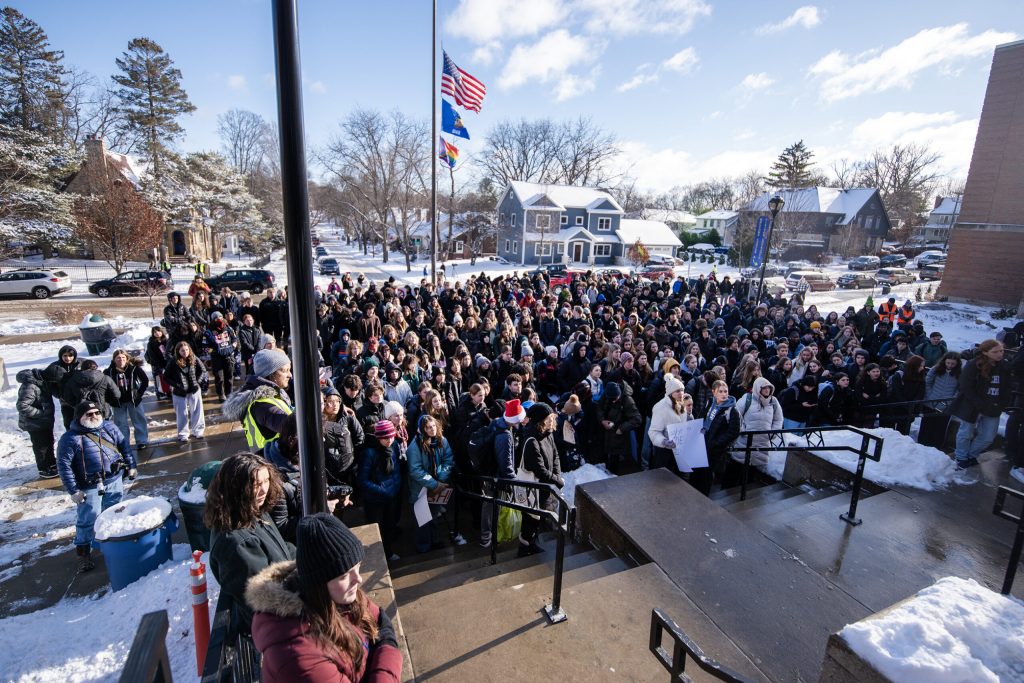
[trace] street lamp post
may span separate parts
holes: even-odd
[[[768,201],[768,205],[771,212],[771,220],[766,241],[765,253],[762,259],[761,270],[757,292],[756,305],[760,305],[763,294],[763,287],[766,265],[770,257],[771,251],[771,240],[777,215],[785,203],[781,196],[775,195]]]

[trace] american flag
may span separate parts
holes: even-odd
[[[445,51],[443,57],[443,70],[441,82],[441,91],[443,95],[447,95],[453,98],[456,104],[479,113],[486,93],[486,88],[484,84],[457,66],[449,57]]]

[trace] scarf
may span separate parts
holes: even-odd
[[[704,419],[703,426],[705,431],[709,429],[711,424],[716,416],[721,412],[725,411],[734,406],[736,402],[734,397],[730,396],[726,401],[720,404],[716,402],[712,402],[707,414]]]

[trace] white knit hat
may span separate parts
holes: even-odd
[[[677,391],[682,391],[686,389],[682,381],[672,375],[666,375],[665,384],[665,395],[668,396]]]

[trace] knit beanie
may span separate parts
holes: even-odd
[[[620,354],[620,363],[624,364],[630,361],[635,360],[633,354],[627,351],[625,351]]]
[[[374,430],[374,436],[379,439],[384,439],[396,437],[397,431],[393,423],[389,420],[381,420],[375,423]]]
[[[291,363],[290,359],[284,352],[277,349],[264,349],[257,352],[253,358],[253,371],[256,376],[264,378],[269,378],[273,373]]]
[[[85,414],[91,410],[98,410],[102,413],[103,411],[96,402],[88,401],[81,401],[75,408],[74,417],[76,421],[80,420]]]
[[[667,375],[665,381],[665,395],[669,396],[675,392],[685,390],[684,384],[676,377]]]
[[[345,574],[364,559],[365,554],[363,543],[334,515],[321,512],[302,518],[299,522],[296,533],[296,563],[297,575],[300,591],[307,594],[317,586]]]
[[[398,415],[404,415],[405,411],[403,406],[398,401],[390,400],[385,402],[384,413],[383,412],[385,419],[389,419],[393,416]]]
[[[561,409],[561,412],[566,415],[573,415],[579,413],[582,408],[579,398],[575,394],[571,394],[565,402]]]

